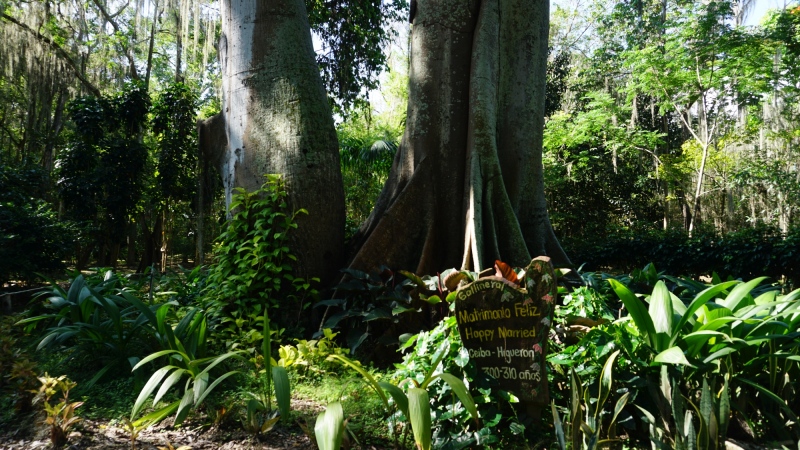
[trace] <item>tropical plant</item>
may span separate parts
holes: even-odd
[[[715,284],[698,293],[687,305],[668,291],[664,282],[658,281],[648,300],[650,306],[646,310],[641,301],[625,286],[613,279],[609,281],[626,307],[647,352],[639,355],[647,373],[647,366],[673,365],[671,382],[664,373],[647,377],[648,384],[659,388],[662,394],[655,396],[654,402],[663,417],[672,417],[675,423],[671,425],[648,423],[674,432],[666,438],[670,445],[688,445],[688,434],[699,433],[701,447],[724,436],[724,427],[705,428],[712,419],[708,412],[709,406],[700,407],[695,414],[681,412],[682,396],[692,405],[693,393],[723,385],[723,391],[700,402],[706,405],[716,402],[718,414],[713,420],[718,424],[728,424],[730,408],[727,404],[737,405],[738,413],[746,415],[748,407],[768,418],[763,425],[785,437],[792,437],[787,431],[793,431],[798,438],[796,427],[785,427],[786,422],[796,423],[797,418],[792,405],[796,404],[793,376],[797,376],[797,338],[800,334],[800,290],[781,296],[777,288],[761,289],[757,286],[764,281],[763,277],[746,282],[732,281]],[[691,433],[687,432],[690,420],[701,420]],[[679,408],[667,415],[671,408]],[[724,396],[730,395],[730,402]]]
[[[30,330],[38,323],[49,324],[36,349],[61,345],[72,346],[105,362],[104,366],[98,370],[93,378],[84,384],[84,388],[90,387],[111,369],[129,364],[134,365],[141,354],[142,349],[147,347],[156,329],[154,311],[159,305],[146,305],[129,290],[120,288],[120,279],[110,271],[106,271],[103,277],[93,285],[82,275],[77,275],[66,291],[53,281],[49,290],[42,291],[36,298],[46,298],[46,307],[52,312],[28,318],[17,322]]]
[[[603,366],[602,373],[598,382],[598,398],[592,398],[588,388],[583,388],[581,381],[574,368],[570,368],[570,380],[571,384],[570,393],[571,400],[569,420],[566,430],[553,401],[551,405],[555,428],[560,448],[564,450],[568,448],[594,450],[617,442],[616,433],[616,423],[617,419],[630,398],[630,392],[626,392],[619,397],[615,405],[613,414],[606,427],[603,423],[604,407],[612,392],[613,373],[614,361],[621,351],[617,350],[609,356]],[[592,413],[592,404],[595,405]]]
[[[460,375],[456,376],[443,370],[442,362],[447,359],[448,364],[453,361],[453,350],[460,361],[460,367],[464,367],[469,359],[459,345],[451,347],[451,338],[457,339],[458,333],[450,333],[455,327],[456,321],[454,317],[443,320],[448,324],[438,326],[439,331],[432,340],[427,332],[408,338],[402,349],[416,344],[421,353],[425,354],[426,361],[422,364],[406,361],[405,370],[400,370],[396,373],[398,382],[379,381],[356,361],[351,360],[341,355],[331,355],[329,359],[334,360],[356,371],[379,396],[387,412],[394,411],[389,399],[393,401],[397,412],[391,416],[392,430],[395,421],[408,422],[411,426],[416,444],[420,449],[440,448],[452,440],[460,440],[459,444],[479,443],[488,434],[483,432],[475,400]],[[452,437],[439,422],[444,422],[459,417],[456,434]],[[461,427],[461,413],[469,416],[471,423]],[[435,400],[434,405],[445,410],[431,410],[431,400]],[[437,347],[432,349],[428,348],[428,343],[436,342]],[[437,418],[437,423],[431,423],[432,412]],[[487,437],[484,443],[489,443],[493,441]],[[444,383],[437,383],[441,379]]]
[[[131,422],[135,421],[151,394],[158,388],[153,400],[153,407],[182,379],[186,379],[180,399],[152,413],[159,421],[176,412],[173,423],[177,425],[183,422],[193,407],[197,408],[214,389],[226,379],[238,373],[235,369],[213,378],[212,370],[230,358],[240,358],[244,350],[231,351],[217,356],[206,356],[206,350],[208,326],[206,313],[198,308],[191,307],[175,327],[167,321],[168,313],[172,304],[168,303],[160,306],[155,313],[150,312],[150,320],[157,324],[158,339],[166,349],[155,352],[138,362],[131,370],[136,371],[152,361],[166,357],[168,362],[154,372],[142,389],[131,411]]]
[[[719,449],[723,444],[727,432],[731,410],[729,382],[729,377],[725,376],[723,385],[718,394],[710,387],[706,378],[702,378],[702,386],[699,398],[699,404],[695,404],[692,398],[683,396],[679,385],[675,378],[669,375],[670,369],[662,365],[660,381],[655,394],[659,413],[657,417],[645,409],[637,405],[649,427],[650,440],[655,448],[661,449],[696,450]]]
[[[254,370],[257,380],[262,383],[258,393],[248,392],[245,404],[245,416],[244,423],[245,429],[254,434],[264,433],[270,430],[281,417],[288,419],[290,410],[291,387],[286,368],[277,364],[272,357],[272,342],[268,309],[265,307],[262,319],[262,333],[261,353],[250,360],[254,363]],[[278,410],[274,412],[272,406],[273,387]]]
[[[296,216],[308,213],[302,209],[289,213],[286,198],[287,194],[282,179],[279,175],[268,175],[265,184],[258,190],[249,193],[239,188],[234,194],[230,205],[231,219],[217,241],[214,264],[210,267],[206,287],[208,307],[213,314],[220,317],[222,328],[218,331],[231,342],[240,340],[242,332],[259,329],[256,325],[263,313],[262,307],[277,307],[281,298],[280,309],[285,323],[292,321],[299,327],[300,314],[308,305],[308,299],[317,295],[311,284],[316,281],[293,276],[291,264],[296,259],[287,246],[290,232],[297,228]],[[250,342],[257,342],[259,337],[253,337]]]
[[[381,267],[380,273],[368,273],[352,269],[342,269],[346,279],[334,288],[334,299],[323,300],[313,305],[317,307],[326,306],[321,328],[341,329],[345,331],[346,341],[352,355],[370,337],[381,337],[374,328],[386,332],[385,321],[398,322],[398,315],[415,310],[411,306],[412,298],[410,293],[416,286],[403,274],[396,273],[385,267]],[[381,321],[382,326],[374,324],[375,321]]]
[[[332,354],[347,355],[350,350],[341,348],[335,341],[338,334],[327,328],[322,329],[323,335],[317,339],[306,340],[304,339],[298,339],[295,341],[296,345],[281,345],[278,351],[279,358],[277,365],[296,372],[303,375],[311,373],[320,375],[335,364],[328,361],[327,357]]]
[[[55,448],[59,448],[67,443],[69,431],[82,419],[75,414],[75,410],[85,402],[70,402],[69,397],[69,391],[78,384],[71,381],[64,375],[57,377],[52,377],[45,373],[44,377],[39,377],[41,385],[36,395],[33,400],[34,405],[41,402],[46,414],[45,423],[50,426],[50,438],[52,443]],[[58,403],[51,404],[51,399],[59,392],[61,393],[61,397]]]

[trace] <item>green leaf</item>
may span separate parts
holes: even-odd
[[[630,392],[626,392],[619,398],[615,406],[614,413],[610,422],[609,421],[609,425],[607,434],[611,435],[612,429],[615,426],[617,418],[622,410],[626,405],[630,397]]]
[[[748,297],[753,289],[768,277],[759,277],[748,282],[737,285],[725,299],[722,303],[723,306],[735,312],[740,306],[744,306],[742,303],[744,299]]]
[[[154,373],[145,385],[137,398],[131,413],[131,420],[135,419],[147,399],[170,370],[174,366],[167,366],[159,369]]]
[[[161,399],[169,390],[182,376],[186,371],[174,366],[170,366],[175,369],[164,381],[154,397],[153,404],[157,404]]]
[[[193,379],[193,403],[197,405],[197,401],[202,395],[208,386],[208,382],[210,376],[208,372],[203,372]]]
[[[654,289],[650,298],[650,303],[648,313],[653,322],[653,326],[655,331],[654,349],[658,352],[662,351],[668,348],[670,338],[673,332],[672,327],[674,313],[670,294],[664,282],[659,280]]]
[[[288,419],[290,410],[291,392],[291,387],[287,372],[285,368],[276,366],[271,368],[272,375],[277,403],[282,417]]]
[[[554,426],[560,449],[563,450],[567,450],[566,442],[565,437],[563,426],[558,412],[556,409],[554,401],[551,401],[551,411],[553,416],[554,422]]]
[[[658,363],[677,364],[685,365],[691,367],[693,367],[686,358],[684,352],[679,347],[675,346],[661,352],[654,358],[654,362]]]
[[[739,283],[738,281],[730,281],[712,286],[699,293],[692,301],[678,323],[673,330],[669,346],[674,346],[685,324],[690,321],[698,310],[718,294]]]
[[[416,445],[418,450],[431,450],[432,433],[431,422],[431,415],[429,397],[426,389],[416,388],[410,388],[408,392],[410,421]]]
[[[173,426],[179,425],[185,420],[189,413],[194,402],[194,395],[193,390],[187,389],[184,394],[180,402],[177,412],[176,416],[173,422]]]
[[[156,352],[146,357],[134,366],[131,372],[132,372],[153,360],[172,353],[181,353],[176,350],[161,350],[160,352]]]
[[[609,279],[612,288],[619,297],[625,306],[637,327],[642,333],[645,340],[652,348],[656,349],[656,333],[653,322],[648,312],[644,307],[641,302],[628,288],[618,281],[613,279]]]
[[[320,450],[340,450],[344,432],[344,415],[341,403],[337,402],[329,404],[323,412],[319,414],[314,429],[316,440]]]
[[[673,312],[671,296],[664,282],[659,280],[656,284],[650,297],[650,301],[648,313],[653,321],[654,328],[656,333],[672,333],[672,328]]]
[[[615,359],[619,354],[621,350],[617,350],[610,355],[604,364],[599,382],[599,393],[594,416],[595,421],[597,421],[603,409],[605,403],[611,391],[613,379],[613,368]]]
[[[479,423],[478,411],[473,398],[471,394],[470,394],[462,380],[449,373],[442,373],[437,375],[448,384],[458,397],[462,404],[468,411],[475,422]]]
[[[214,389],[217,386],[221,383],[227,378],[234,375],[240,373],[237,371],[231,371],[224,374],[219,377],[213,382],[204,390],[199,398],[195,400],[195,405],[200,405],[204,400]]]
[[[144,416],[137,420],[132,422],[133,426],[137,428],[149,426],[160,422],[177,410],[177,409],[181,401],[175,401],[165,407],[152,412]]]
[[[403,414],[407,418],[409,417],[408,404],[408,399],[406,395],[399,387],[387,382],[378,382],[378,385],[383,389],[387,391],[393,399],[398,408]]]

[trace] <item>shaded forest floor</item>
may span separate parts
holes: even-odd
[[[136,440],[135,450],[176,450],[185,445],[192,450],[273,450],[282,449],[305,450],[316,449],[316,446],[297,424],[279,425],[269,432],[258,436],[246,433],[236,423],[228,427],[208,428],[199,423],[187,421],[184,426],[173,428],[168,420],[160,424],[149,428],[141,432]],[[91,420],[83,420],[70,434],[69,442],[64,449],[73,450],[132,449],[130,434],[119,421]],[[13,426],[0,431],[0,450],[31,450],[52,448],[49,437],[48,427],[35,417],[30,416]],[[310,412],[321,408],[311,401],[293,401],[293,408]]]

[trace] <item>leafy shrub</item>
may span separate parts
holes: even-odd
[[[571,382],[565,367],[584,378],[582,390],[598,382],[604,358],[616,349],[620,352],[614,367],[614,377],[620,386],[612,396],[619,402],[623,395],[630,394],[628,405],[619,414],[618,424],[626,427],[632,441],[642,444],[651,440],[669,448],[695,448],[688,442],[696,442],[697,448],[712,448],[726,436],[728,424],[736,424],[739,434],[744,433],[743,426],[755,436],[796,440],[800,430],[786,424],[796,423],[798,367],[798,338],[800,334],[800,290],[781,296],[777,286],[759,286],[764,277],[745,283],[737,281],[719,282],[709,285],[656,273],[653,266],[626,277],[606,278],[628,314],[612,322],[598,322],[582,334],[577,344],[564,346],[560,352],[549,357],[557,383],[568,386]],[[569,406],[560,401],[560,409],[569,411]]]
[[[176,412],[174,424],[180,424],[188,415],[192,408],[198,407],[204,400],[221,382],[237,373],[237,371],[229,371],[217,377],[211,382],[213,369],[228,359],[240,356],[243,351],[231,351],[218,356],[209,355],[206,349],[208,326],[205,312],[197,308],[190,308],[173,329],[172,324],[165,319],[172,304],[163,304],[156,311],[148,314],[150,320],[156,323],[159,338],[163,349],[149,355],[140,361],[133,367],[134,371],[157,359],[166,358],[169,363],[158,368],[151,376],[141,391],[133,407],[130,420],[134,421],[150,396],[155,392],[153,407],[175,386],[180,386],[179,380],[186,379],[184,392],[180,394],[181,398],[147,416],[157,422]]]
[[[78,275],[66,290],[52,282],[52,288],[39,294],[38,298],[45,298],[45,306],[50,312],[25,319],[19,322],[30,330],[40,323],[47,327],[36,349],[68,347],[90,360],[104,363],[91,380],[84,384],[85,388],[91,386],[111,369],[134,365],[152,343],[156,328],[154,310],[160,305],[146,305],[129,290],[121,287],[121,279],[108,270],[102,279],[91,278],[87,280],[83,275]]]
[[[29,359],[23,350],[22,342],[20,340],[20,328],[13,325],[16,320],[13,316],[0,316],[0,400],[0,407],[4,422],[7,415],[26,412],[31,408],[32,392],[38,385],[36,377],[36,364]]]
[[[315,308],[326,307],[321,328],[340,329],[344,331],[347,344],[352,354],[369,338],[378,339],[385,338],[391,328],[386,328],[386,322],[398,323],[398,315],[413,311],[411,293],[417,286],[401,274],[394,272],[382,266],[380,273],[367,273],[352,269],[341,270],[346,276],[346,280],[334,287],[334,295],[339,298],[323,300],[315,304]],[[395,336],[390,336],[390,342],[395,343]]]
[[[296,345],[284,345],[279,348],[279,359],[277,365],[304,376],[311,375],[321,376],[334,367],[334,364],[327,359],[331,355],[345,355],[349,353],[347,349],[343,349],[337,344],[335,340],[338,334],[333,332],[328,328],[324,328],[323,334],[320,338],[311,340],[299,339],[295,340]]]
[[[59,448],[67,443],[69,431],[82,419],[77,416],[75,411],[78,407],[82,406],[84,402],[70,402],[69,397],[69,391],[78,384],[69,380],[66,376],[52,377],[46,374],[39,378],[41,385],[36,396],[33,398],[33,404],[42,403],[46,416],[45,423],[50,426],[50,438],[54,448]],[[61,400],[54,404],[51,404],[51,399],[59,392],[61,392]]]
[[[761,226],[724,234],[706,230],[698,230],[690,237],[682,230],[617,230],[607,232],[594,238],[566,239],[563,243],[575,264],[582,264],[588,270],[606,270],[610,268],[622,272],[629,272],[650,262],[668,273],[694,277],[716,273],[724,278],[729,277],[748,279],[763,275],[779,280],[786,277],[794,287],[800,286],[800,228],[794,228],[784,235],[774,228]]]
[[[30,165],[14,166],[0,159],[0,285],[17,276],[27,281],[35,279],[38,272],[55,272],[63,269],[63,260],[69,255],[72,245],[73,225],[69,222],[60,222],[49,204],[38,196],[37,187],[44,187],[46,180],[45,174],[40,168]]]
[[[412,349],[388,376],[388,381],[378,381],[357,363],[340,356],[330,358],[342,362],[360,373],[384,400],[385,404],[389,410],[388,398],[393,399],[396,406],[389,418],[390,430],[395,430],[396,423],[410,423],[416,442],[424,448],[450,449],[465,448],[470,446],[500,444],[503,440],[516,439],[500,433],[501,427],[508,427],[513,435],[521,434],[526,428],[513,414],[507,414],[512,409],[503,406],[517,401],[515,397],[497,388],[496,383],[471,363],[467,351],[462,345],[455,317],[446,317],[433,330],[412,336],[404,336],[405,341],[400,350]],[[427,425],[420,422],[427,415],[431,418]],[[430,430],[428,434],[419,432],[423,429]],[[412,405],[416,405],[417,411],[412,411]],[[401,386],[409,386],[406,392]]]
[[[307,306],[307,298],[317,294],[310,284],[315,280],[307,280],[293,276],[291,263],[297,259],[289,251],[289,233],[298,227],[294,220],[298,214],[307,214],[303,209],[293,212],[288,212],[287,195],[281,177],[277,175],[268,175],[267,180],[261,189],[249,193],[239,188],[234,194],[230,205],[231,217],[215,248],[215,262],[210,268],[206,287],[208,309],[218,315],[224,327],[223,334],[225,339],[242,341],[243,334],[252,333],[251,337],[243,340],[247,343],[258,342],[261,338],[250,330],[259,330],[255,323],[263,313],[263,308],[280,306],[281,316],[278,321],[285,323],[293,319],[299,327],[300,312]]]

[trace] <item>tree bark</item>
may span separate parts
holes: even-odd
[[[351,267],[374,271],[379,264],[412,269],[419,273],[434,273],[450,266],[481,270],[499,259],[523,267],[533,255],[550,255],[557,266],[570,264],[554,235],[547,214],[543,180],[542,148],[546,62],[550,3],[539,0],[419,0],[413,22],[406,129],[389,178],[371,215],[351,242]]]
[[[296,274],[305,277],[312,276],[330,280],[341,267],[344,235],[344,198],[338,154],[338,145],[331,112],[316,63],[305,5],[302,0],[222,0],[221,8],[223,30],[219,48],[223,80],[223,109],[227,151],[222,166],[222,176],[228,205],[235,186],[252,191],[263,185],[265,173],[283,173],[289,197],[289,206],[294,209],[305,208],[309,214],[298,216],[299,232],[293,234],[290,249],[298,257]]]

